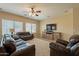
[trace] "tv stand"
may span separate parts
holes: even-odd
[[[62,39],[62,33],[58,32],[42,32],[42,38],[52,40]]]
[[[46,34],[52,34],[54,32],[46,32]]]

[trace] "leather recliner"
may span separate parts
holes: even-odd
[[[15,40],[15,42],[11,40],[6,40],[5,43],[4,42],[2,46],[0,46],[0,56],[35,56],[35,45],[30,45],[23,40],[22,39],[19,39]]]
[[[61,39],[58,39],[55,43],[53,42],[49,44],[50,50],[50,56],[79,56],[79,35],[72,35],[69,40],[69,42]]]

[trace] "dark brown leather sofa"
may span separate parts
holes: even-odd
[[[33,39],[34,37],[34,35],[28,32],[17,32],[16,35],[20,36],[18,37],[26,41],[29,40]]]
[[[0,46],[0,56],[35,56],[35,45],[30,45],[23,40],[21,39],[17,39],[19,40],[15,40],[15,42],[11,40],[6,40],[4,44],[3,42],[3,45]]]
[[[69,42],[61,39],[58,39],[55,43],[53,42],[49,44],[50,50],[50,56],[79,56],[79,35],[72,35],[70,38]]]

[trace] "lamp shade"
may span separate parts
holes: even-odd
[[[11,28],[10,31],[11,32],[15,32],[15,29]]]

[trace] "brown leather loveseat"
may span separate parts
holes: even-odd
[[[33,39],[34,37],[34,35],[28,32],[17,32],[16,35],[20,36],[18,37],[26,41],[29,40]]]

